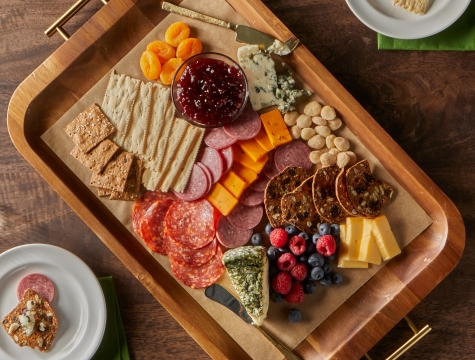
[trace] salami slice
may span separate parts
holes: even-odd
[[[141,231],[141,223],[143,216],[151,205],[158,200],[166,199],[177,200],[176,196],[172,193],[165,193],[158,191],[146,191],[134,204],[132,210],[132,225],[135,232],[142,238],[143,238]]]
[[[205,147],[199,160],[203,164],[207,166],[211,172],[213,179],[213,183],[218,182],[224,171],[224,166],[223,159],[220,154],[217,150],[210,147]]]
[[[260,173],[258,179],[253,182],[249,185],[249,188],[259,192],[263,192],[265,190],[270,179],[266,176]]]
[[[238,203],[229,214],[227,217],[227,219],[231,225],[237,229],[244,230],[254,229],[253,228],[258,225],[262,218],[263,214],[263,208],[261,205],[255,206],[248,206]]]
[[[216,254],[207,262],[200,266],[196,267],[182,264],[170,257],[171,268],[177,279],[185,285],[194,288],[204,288],[213,284],[221,277],[225,270],[222,260],[223,254],[221,248],[217,246]]]
[[[239,140],[248,140],[254,138],[259,132],[261,128],[261,120],[259,114],[255,111],[250,108],[245,108],[241,115],[237,119],[231,123],[223,127],[224,131],[229,135]]]
[[[183,265],[194,266],[200,266],[207,262],[216,254],[218,241],[215,239],[207,245],[201,248],[197,249],[193,249],[187,248],[182,246],[171,237],[166,235],[165,240],[165,247],[167,251],[169,257],[175,259],[173,260]]]
[[[175,202],[169,209],[166,216],[166,229],[167,235],[171,237],[182,246],[193,249],[198,249],[203,247],[213,241],[215,234],[215,211],[212,205],[206,199],[192,202]]]
[[[263,174],[265,175],[269,178],[271,178],[279,174],[279,171],[276,166],[274,161],[275,149],[267,154],[268,156],[268,160],[265,165],[262,171]]]
[[[170,199],[165,199],[159,200],[152,204],[142,218],[141,227],[142,238],[149,249],[155,252],[163,255],[167,254],[164,244],[165,230],[165,218],[168,210],[175,201]]]
[[[239,197],[239,202],[247,206],[256,206],[264,203],[264,191],[260,192],[252,190],[251,188],[247,188],[242,194],[240,198]]]
[[[37,293],[46,300],[51,303],[54,297],[55,291],[53,282],[46,276],[38,273],[33,273],[35,274],[30,274],[21,279],[17,287],[17,297],[19,302],[22,299],[26,290],[31,289]]]
[[[234,160],[234,155],[232,147],[231,146],[220,150],[220,153],[224,161],[223,161],[225,165],[224,173],[225,173],[230,170]]]
[[[207,131],[204,137],[204,141],[206,145],[212,148],[217,149],[223,149],[232,145],[237,142],[237,139],[227,134],[222,127],[217,127],[219,128],[214,128]]]
[[[293,141],[289,143],[278,147],[275,153],[274,159],[276,167],[279,171],[283,171],[286,167],[290,166],[297,167],[301,167],[305,169],[309,169],[312,167],[312,163],[309,158],[311,150],[307,145],[300,141]]]
[[[216,235],[219,242],[224,246],[228,248],[234,248],[246,245],[249,241],[252,235],[253,231],[252,229],[243,230],[235,228],[234,226],[230,224],[226,216],[221,216],[218,221],[216,231]]]
[[[202,168],[195,164],[194,163],[192,170],[187,186],[182,193],[175,192],[175,195],[180,199],[186,201],[194,201],[199,199],[204,196],[207,192],[209,186],[207,177]]]
[[[213,181],[212,174],[209,168],[205,165],[199,162],[197,162],[196,165],[198,165],[204,172],[208,180],[208,190],[205,192],[208,193],[211,188]]]

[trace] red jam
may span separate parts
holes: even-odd
[[[236,117],[243,106],[246,99],[246,83],[242,71],[236,66],[232,66],[221,60],[209,58],[201,58],[187,66],[177,83],[177,100],[182,109],[182,113],[191,120],[201,125],[210,127],[222,125],[229,122]]]

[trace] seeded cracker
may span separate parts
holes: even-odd
[[[134,154],[122,151],[107,164],[103,172],[93,172],[90,183],[91,186],[95,186],[101,188],[123,192],[125,191],[126,182],[133,162]]]
[[[293,191],[284,195],[281,201],[282,216],[284,221],[293,225],[300,230],[311,234],[318,231],[318,225],[321,221],[320,217],[316,211],[313,201],[312,194],[312,190],[313,176],[307,179]]]
[[[97,188],[98,196],[101,197],[110,196],[112,192],[112,190],[100,188]]]
[[[353,205],[349,197],[346,182],[346,169],[342,168],[335,181],[335,186],[336,196],[339,203],[346,213],[350,216],[360,216],[362,217],[366,215],[359,212]]]
[[[346,213],[337,200],[335,192],[335,180],[340,171],[339,167],[335,165],[330,166],[319,169],[315,174],[313,184],[313,198],[316,209],[322,219],[330,223],[337,223],[346,217]]]
[[[111,141],[106,138],[88,153],[85,153],[80,150],[78,146],[74,147],[70,154],[80,162],[91,170],[98,172],[102,171],[106,165],[113,156],[119,149],[119,147]]]
[[[65,131],[75,144],[82,152],[87,153],[103,140],[116,131],[115,127],[113,125],[103,113],[97,104],[92,104],[91,106],[81,113],[70,123],[64,128]]]
[[[127,179],[125,190],[126,191],[122,192],[112,191],[110,195],[110,200],[119,200],[134,201],[138,199],[140,190],[141,181],[141,177],[143,162],[142,160],[135,158]]]
[[[28,346],[34,349],[37,348],[40,352],[45,352],[49,351],[58,331],[58,320],[53,310],[48,302],[31,289],[27,289],[24,294],[23,297],[16,307],[7,315],[2,320],[2,326],[15,343],[22,347]],[[30,328],[29,324],[35,324]]]

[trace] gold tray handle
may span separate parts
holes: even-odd
[[[57,20],[44,32],[50,38],[56,31],[66,40],[70,39],[70,35],[64,30],[62,26],[67,22],[81,9],[91,0],[79,0],[73,5]],[[105,6],[109,0],[100,0]]]
[[[431,327],[429,325],[425,325],[421,330],[418,330],[416,326],[408,316],[405,316],[404,319],[413,332],[415,334],[392,354],[385,360],[395,360],[398,358],[408,350],[428,333],[431,331]],[[367,354],[364,355],[367,360],[372,360],[372,358]]]

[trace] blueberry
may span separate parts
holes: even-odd
[[[315,253],[316,246],[312,243],[311,242],[307,242],[306,245],[306,249],[304,253],[307,254],[311,254]]]
[[[321,237],[320,233],[316,233],[315,234],[314,233],[312,237],[312,241],[315,245],[316,244],[318,239]]]
[[[289,253],[291,252],[289,248],[287,247],[281,247],[283,248],[278,248],[278,250],[281,254],[285,253]]]
[[[279,303],[283,301],[285,297],[285,296],[273,290],[271,296],[272,301],[276,303]]]
[[[251,238],[251,241],[253,245],[257,246],[262,244],[262,235],[259,233],[254,233]]]
[[[331,276],[331,280],[333,284],[338,285],[340,285],[343,281],[343,276],[341,274],[337,273],[333,273]]]
[[[308,259],[308,264],[313,267],[321,267],[324,263],[324,259],[322,255],[318,253],[313,253],[315,254],[310,255]]]
[[[319,227],[319,232],[321,236],[330,234],[331,229],[330,226],[326,223],[321,223]]]
[[[310,235],[309,234],[305,232],[302,232],[297,235],[301,236],[305,241],[308,241],[310,239]]]
[[[289,321],[294,323],[296,322],[300,322],[302,318],[301,312],[297,309],[291,309],[288,316]]]
[[[332,282],[331,277],[327,275],[328,276],[323,277],[320,281],[321,286],[330,286]]]
[[[269,267],[269,277],[272,278],[276,276],[280,271],[276,265],[275,264],[271,264]]]
[[[332,271],[332,267],[331,263],[327,262],[325,262],[322,267],[323,270],[326,275],[331,273]]]
[[[325,275],[323,269],[319,267],[314,267],[311,271],[311,279],[316,280],[321,280],[324,276]]]
[[[340,228],[339,224],[332,224],[330,225],[331,231],[331,235],[333,235],[335,237],[339,237],[340,235]]]
[[[265,232],[269,235],[273,229],[273,228],[270,223],[268,223],[265,228]]]
[[[341,242],[341,241],[340,237],[335,237],[336,248],[339,249]]]
[[[272,262],[277,260],[280,254],[280,253],[276,247],[272,246],[270,246],[267,251],[268,259]]]
[[[336,253],[335,253],[331,255],[327,257],[326,256],[326,261],[331,262],[336,258]]]
[[[304,280],[303,283],[303,290],[305,294],[313,294],[316,290],[316,286],[317,288],[315,281],[309,280]]]
[[[298,234],[298,230],[295,226],[291,225],[287,225],[285,228],[285,230],[289,236],[293,236]]]
[[[298,258],[299,262],[306,264],[307,264],[308,259],[307,255],[304,254],[302,255]]]

